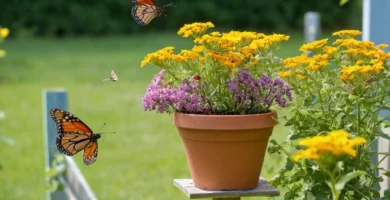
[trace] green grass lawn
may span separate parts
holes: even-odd
[[[0,199],[45,199],[44,144],[42,102],[42,89],[65,88],[68,93],[70,111],[89,125],[95,132],[115,132],[117,134],[106,134],[99,141],[99,157],[95,164],[88,166],[82,165],[82,154],[73,157],[99,199],[188,199],[183,193],[173,186],[173,178],[190,178],[183,146],[172,122],[172,116],[143,111],[141,99],[149,82],[158,70],[151,65],[141,69],[139,65],[145,54],[166,46],[174,46],[178,48],[190,48],[191,41],[179,37],[174,32],[161,34],[148,34],[116,38],[86,38],[57,40],[45,39],[23,40],[8,40],[0,46],[7,50],[7,57],[0,59],[0,110],[5,111],[6,118],[0,121],[0,134],[13,138],[15,143],[11,147],[0,142],[0,162],[2,166],[0,173]],[[299,47],[303,40],[300,35],[292,35],[290,41],[283,44],[279,54],[283,56],[297,55]],[[271,158],[267,155],[262,174],[267,179],[271,178],[283,158],[275,157]],[[286,129],[279,124],[272,137],[280,141],[285,140],[287,133]],[[102,79],[109,76],[111,69],[115,69],[119,77],[119,82],[102,82]],[[99,130],[103,123],[107,125]]]

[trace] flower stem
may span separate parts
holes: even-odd
[[[360,131],[361,121],[361,104],[359,99],[357,102],[357,136],[360,136],[361,135]],[[361,149],[360,147],[357,147],[356,161],[355,168],[357,170],[359,170],[360,161],[360,157]]]

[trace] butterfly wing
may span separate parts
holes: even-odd
[[[57,126],[57,131],[59,135],[56,140],[56,144],[59,151],[65,155],[72,156],[84,149],[84,153],[83,158],[85,164],[88,165],[93,163],[96,161],[98,153],[98,148],[97,139],[90,128],[78,118],[72,114],[66,111],[59,109],[52,109],[50,113]]]
[[[131,14],[134,19],[137,23],[141,25],[145,25],[149,24],[152,20],[158,16],[160,16],[163,11],[163,9],[159,7],[147,4],[137,4],[133,6]]]
[[[66,155],[71,156],[72,156],[84,149],[91,143],[91,141],[89,137],[86,133],[80,132],[71,132],[69,133],[63,133],[57,137],[56,142],[57,147],[60,152]]]
[[[136,4],[148,4],[149,5],[156,6],[155,2],[152,0],[133,0],[133,3]]]
[[[110,78],[104,79],[102,80],[105,81],[117,81],[118,79],[118,77],[114,71],[113,69],[111,72]]]
[[[50,112],[51,118],[55,121],[57,129],[58,134],[68,133],[75,132],[84,133],[89,136],[91,136],[93,132],[89,127],[78,118],[72,114],[66,111],[59,109],[52,109]]]
[[[95,162],[97,158],[98,154],[98,144],[96,140],[95,140],[93,141],[92,141],[85,147],[83,156],[84,164],[89,165]]]
[[[117,75],[114,71],[113,69],[111,72],[111,75],[110,79],[114,81],[117,81],[118,80],[118,76]]]

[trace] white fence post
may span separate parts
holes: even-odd
[[[52,163],[54,159],[54,153],[59,153],[55,144],[57,133],[55,124],[51,118],[49,113],[51,109],[56,108],[65,109],[63,110],[68,110],[68,105],[67,94],[65,90],[61,89],[55,90],[43,90],[42,94],[43,104],[44,135],[45,149],[45,166],[46,170],[50,169]],[[66,195],[63,191],[54,191],[56,192],[47,191],[47,200],[64,200],[68,199]]]
[[[63,186],[63,190],[59,191],[47,191],[47,200],[98,200],[86,181],[84,177],[74,161],[72,157],[65,156],[66,169],[66,173],[59,176],[59,180],[61,185]],[[55,143],[58,133],[54,122],[51,118],[49,113],[51,109],[56,108],[68,110],[68,103],[67,94],[64,89],[59,89],[55,90],[43,90],[42,94],[43,100],[43,113],[44,125],[45,147],[45,164],[46,170],[50,169],[52,163],[55,158],[56,153],[60,154],[57,148]]]
[[[304,31],[305,43],[309,43],[319,39],[319,38],[321,34],[321,20],[320,13],[316,12],[306,12],[304,16]]]
[[[362,39],[364,40],[371,41],[377,44],[385,43],[390,45],[390,0],[363,0],[363,34]],[[389,140],[381,138],[374,144],[372,150],[378,152],[389,152],[389,148],[390,144]],[[381,188],[380,192],[382,196],[384,191],[385,190],[390,187],[390,181],[387,176],[382,176],[384,179],[384,181],[380,183]],[[388,171],[390,166],[390,159],[388,157],[378,166]],[[379,155],[378,157],[373,157],[371,162],[376,163],[383,158],[383,155]],[[380,116],[385,116],[390,114],[388,111],[382,111]],[[390,129],[388,128],[383,130],[386,134],[390,135]],[[383,175],[383,172],[379,171],[379,175]]]

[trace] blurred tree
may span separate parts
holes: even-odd
[[[302,0],[298,1],[294,0],[243,0],[237,1],[215,0],[155,0],[160,7],[173,1],[178,6],[166,8],[166,15],[153,20],[148,26],[142,27],[135,23],[130,14],[132,5],[131,0],[45,0],[26,1],[22,0],[1,0],[0,8],[4,8],[0,14],[0,23],[11,28],[15,36],[56,36],[91,35],[124,34],[142,31],[171,30],[176,30],[185,23],[191,23],[197,21],[210,21],[219,27],[223,27],[231,29],[255,29],[263,31],[284,31],[292,29],[302,29],[303,14],[308,11],[316,11],[321,13],[323,29],[350,28],[359,28],[361,23],[361,1],[352,1],[340,7],[340,0]]]

